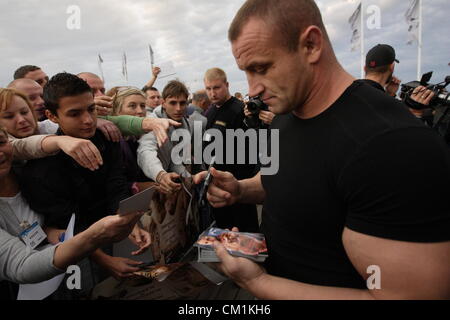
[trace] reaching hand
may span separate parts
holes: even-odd
[[[133,276],[133,272],[141,270],[135,266],[142,264],[142,262],[120,257],[108,257],[107,260],[101,263],[102,267],[108,271],[114,278],[118,280],[122,280]]]
[[[61,150],[65,153],[70,156],[82,166],[93,171],[98,169],[100,165],[103,165],[102,157],[99,151],[95,145],[91,141],[84,139],[80,139],[68,136],[59,136],[58,141],[58,145]]]
[[[158,67],[153,67],[152,72],[153,76],[156,78],[157,78],[161,71],[162,70]]]
[[[155,135],[157,139],[159,146],[162,146],[168,139],[167,132],[170,126],[181,127],[181,123],[175,121],[170,119],[150,118],[145,118],[142,124],[142,128],[144,132],[148,132],[152,131]]]
[[[112,112],[112,102],[113,98],[108,96],[98,96],[94,98],[94,101],[96,106],[97,114],[101,116],[106,116],[111,114]]]
[[[138,220],[142,217],[143,213],[136,212],[134,213],[129,213],[125,215],[113,215],[105,217],[98,221],[92,225],[86,230],[93,240],[96,243],[100,246],[110,243],[118,242],[122,240],[128,236],[134,228]]]
[[[181,189],[181,185],[180,183],[176,183],[175,180],[180,178],[179,174],[172,172],[170,173],[163,173],[160,178],[159,181],[160,186],[160,190],[167,194],[168,194],[172,193]]]
[[[133,243],[139,247],[139,249],[135,251],[132,252],[132,255],[139,255],[143,253],[150,247],[151,243],[151,238],[150,234],[146,231],[142,229],[136,224],[133,230],[129,236],[129,238]]]
[[[119,129],[112,122],[102,119],[98,118],[97,121],[97,128],[103,133],[107,140],[114,142],[118,142],[122,139],[122,135]]]

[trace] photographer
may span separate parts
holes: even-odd
[[[394,48],[386,44],[379,44],[368,51],[366,58],[366,63],[365,67],[366,77],[362,81],[382,91],[395,98],[400,85],[401,81],[393,75],[395,68],[395,62],[400,63],[396,58],[396,54]],[[419,86],[410,94],[409,99],[403,100],[411,113],[426,124],[431,127],[433,126],[433,114],[431,109],[427,108],[434,97],[434,93],[430,90],[423,86]]]
[[[395,68],[395,62],[400,63],[396,58],[395,50],[390,46],[386,44],[379,44],[368,51],[366,58],[366,63],[364,68],[366,75],[363,81],[364,82],[384,92],[393,97],[395,97],[400,85],[401,81],[393,75]]]
[[[422,75],[421,81],[412,81],[402,85],[400,97],[401,97],[404,103],[415,116],[420,119],[426,124],[432,128],[441,135],[450,147],[450,94],[446,88],[450,83],[450,76],[447,76],[442,82],[435,84],[430,84],[433,72],[429,72]]]
[[[248,107],[248,103],[247,102],[244,108],[244,114],[246,118],[244,121],[246,123],[249,128],[261,128],[259,129],[265,128],[265,129],[269,128],[272,122],[275,115],[268,106],[268,110],[259,110],[258,108],[257,112],[251,112]]]

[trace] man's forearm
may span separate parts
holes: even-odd
[[[369,290],[323,286],[307,284],[283,278],[277,277],[265,273],[259,277],[252,280],[251,283],[243,284],[242,286],[256,297],[265,300],[373,300],[374,297]]]
[[[258,204],[262,204],[265,198],[265,191],[262,185],[260,172],[252,178],[239,181],[240,193],[239,202],[244,203]]]
[[[56,248],[54,255],[53,263],[55,267],[59,269],[64,270],[70,265],[75,264],[87,256],[94,251],[97,247],[97,242],[90,234],[86,231],[77,235],[73,238],[63,243]]]

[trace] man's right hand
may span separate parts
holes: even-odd
[[[112,104],[113,98],[108,96],[98,96],[94,98],[94,101],[96,106],[97,114],[100,116],[106,116],[111,114],[112,112]]]
[[[158,67],[153,67],[152,72],[153,77],[156,78],[157,78],[161,71],[162,70]]]
[[[176,121],[170,119],[154,118],[145,118],[142,123],[142,130],[147,133],[151,131],[155,134],[159,146],[162,146],[168,139],[167,131],[170,126],[178,127],[182,125],[182,124]]]
[[[207,194],[207,198],[211,205],[215,208],[229,206],[239,201],[240,197],[240,186],[239,182],[231,173],[217,170],[213,168],[211,168],[212,181],[209,185]],[[194,183],[198,184],[206,179],[207,173],[206,171],[203,172],[201,172],[194,176]]]

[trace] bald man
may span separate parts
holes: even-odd
[[[86,81],[91,88],[94,92],[94,97],[106,95],[105,94],[105,90],[104,81],[97,75],[93,73],[87,72],[83,72],[76,75],[80,78]]]
[[[76,75],[80,78],[86,81],[93,91],[94,95],[94,99],[96,106],[98,115],[103,116],[110,115],[112,110],[112,98],[105,95],[105,88],[104,81],[97,75],[93,73],[89,72],[83,72]]]
[[[38,121],[42,121],[46,119],[45,112],[45,107],[43,97],[43,88],[35,81],[30,79],[22,78],[23,79],[18,79],[11,82],[7,87],[14,89],[24,92],[28,97],[32,104],[33,109],[37,117]]]

